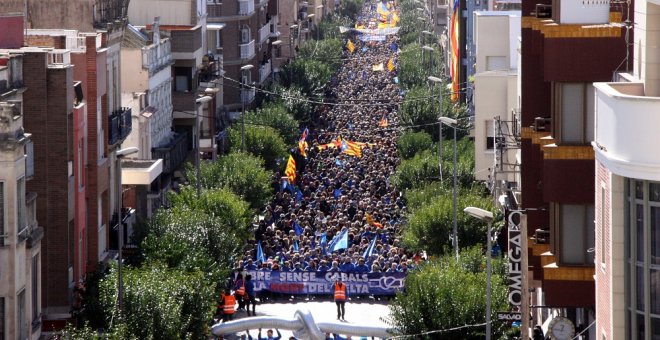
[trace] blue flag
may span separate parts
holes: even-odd
[[[260,240],[257,245],[256,256],[256,260],[259,262],[263,263],[266,261],[265,258],[262,247],[261,242]]]
[[[342,232],[333,238],[333,241],[337,240],[335,241],[337,242],[333,242],[331,249],[332,252],[348,248],[348,229],[343,229]]]
[[[315,249],[316,247],[316,236],[313,236],[311,239],[311,249]]]
[[[338,199],[342,194],[341,188],[338,188],[333,191],[333,195],[335,199]]]
[[[304,231],[302,227],[296,222],[294,222],[294,225],[293,225],[295,233],[298,236],[300,236],[303,232]]]
[[[336,158],[335,163],[338,166],[343,167],[343,164],[339,158]]]
[[[294,251],[294,252],[298,252],[299,250],[299,245],[297,240],[295,240],[293,245]]]
[[[369,258],[373,253],[375,249],[375,245],[377,237],[377,235],[374,235],[374,237],[365,251],[363,255],[363,259],[364,257],[365,261],[368,261]]]
[[[325,233],[323,233],[320,237],[320,243],[322,250],[322,252],[324,255],[327,254],[326,245],[327,247],[327,238]]]
[[[296,189],[296,194],[295,201],[298,202],[302,200],[303,199],[303,195],[301,191],[298,189]]]

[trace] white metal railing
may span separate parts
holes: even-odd
[[[66,49],[68,49],[75,52],[85,52],[86,50],[86,44],[85,37],[83,36],[66,36]]]
[[[266,63],[260,66],[259,71],[259,83],[263,83],[271,73],[272,71],[272,63],[270,58]]]
[[[245,89],[242,89],[241,91],[241,95],[242,103],[248,104],[252,102],[254,100],[255,96],[255,92],[256,92],[254,88],[249,88]]]
[[[49,53],[48,64],[52,66],[61,65],[68,65],[71,63],[70,52],[69,50],[63,49],[55,49],[51,51],[49,51]]]
[[[250,59],[254,56],[255,52],[255,42],[256,41],[252,40],[250,42],[243,44],[239,44],[240,50],[240,58],[243,59]]]
[[[255,9],[255,5],[254,0],[238,0],[239,6],[239,15],[249,15],[253,14]]]
[[[275,38],[279,36],[278,27],[278,20],[277,16],[271,17],[269,24],[271,26],[270,31],[270,37],[275,37]]]
[[[267,40],[270,35],[270,32],[271,26],[269,22],[259,29],[259,43],[263,43],[266,39]]]
[[[156,43],[146,47],[142,48],[142,64],[143,68],[148,69],[150,74],[160,69],[165,65],[169,64],[172,60],[171,51],[171,44],[169,39],[167,39],[161,43]]]

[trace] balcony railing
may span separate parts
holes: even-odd
[[[124,139],[130,134],[132,127],[132,108],[122,108],[115,111],[108,117],[109,121],[109,145],[112,145],[123,142]]]
[[[242,89],[241,92],[241,98],[243,103],[247,104],[251,104],[255,97],[255,92],[256,92],[254,88],[250,88],[248,89]]]
[[[259,33],[259,43],[263,43],[266,39],[267,40],[270,35],[271,27],[270,23],[266,23],[263,27],[260,28]]]
[[[255,42],[256,41],[252,40],[248,43],[243,44],[239,44],[240,50],[240,58],[243,59],[251,59],[255,54]]]
[[[172,63],[171,50],[171,44],[168,38],[160,43],[156,43],[142,49],[142,64],[143,68],[148,69],[150,75],[152,75],[166,66]]]
[[[272,70],[272,66],[271,59],[269,59],[266,63],[261,65],[259,68],[259,82],[262,84],[268,77],[271,74]]]
[[[223,4],[221,3],[207,3],[207,14],[209,18],[218,18],[223,16]]]
[[[154,148],[152,150],[152,159],[163,159],[163,173],[171,174],[177,169],[186,158],[188,146],[187,145],[187,133],[176,134],[170,142],[163,146]]]
[[[246,15],[251,15],[254,13],[255,9],[255,5],[254,0],[239,0],[238,3],[239,3],[239,7],[238,14],[248,16]]]

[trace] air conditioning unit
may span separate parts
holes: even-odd
[[[551,18],[552,16],[552,5],[544,4],[536,4],[535,11],[531,14],[533,15],[537,18]]]
[[[534,123],[532,127],[534,131],[548,131],[550,130],[551,120],[550,118],[539,117],[535,117]]]
[[[535,239],[537,244],[545,244],[549,243],[550,239],[550,231],[546,229],[537,229],[536,228],[534,237]]]

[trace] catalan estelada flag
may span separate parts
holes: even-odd
[[[367,222],[370,226],[375,226],[378,228],[383,228],[382,224],[375,222],[375,221],[371,215],[367,213],[365,213],[365,217]]]
[[[354,52],[355,48],[355,46],[349,38],[347,44],[347,46],[346,44],[348,50],[352,53]]]
[[[306,150],[308,146],[307,142],[305,140],[301,140],[298,142],[298,146],[299,152],[303,157],[307,158]]]
[[[346,154],[358,157],[361,157],[361,148],[357,143],[349,141],[344,140],[343,142],[342,140],[342,152],[346,153]]]
[[[394,64],[393,59],[389,59],[387,63],[387,67],[388,71],[392,72],[393,71],[395,67]]]
[[[308,128],[305,128],[302,133],[299,139],[301,141],[306,141],[306,140],[308,136],[309,132]]]
[[[459,97],[459,87],[460,79],[459,81],[460,65],[460,56],[459,40],[460,22],[461,18],[460,13],[460,4],[459,0],[454,0],[453,13],[451,18],[450,33],[451,55],[451,63],[450,72],[452,80],[452,84],[451,101],[454,102],[458,101]]]
[[[384,115],[383,115],[379,122],[378,126],[381,127],[387,127],[388,125],[388,120],[386,116]]]
[[[287,164],[285,171],[285,175],[286,175],[288,179],[290,184],[294,184],[296,177],[296,163],[293,157],[289,156]]]

